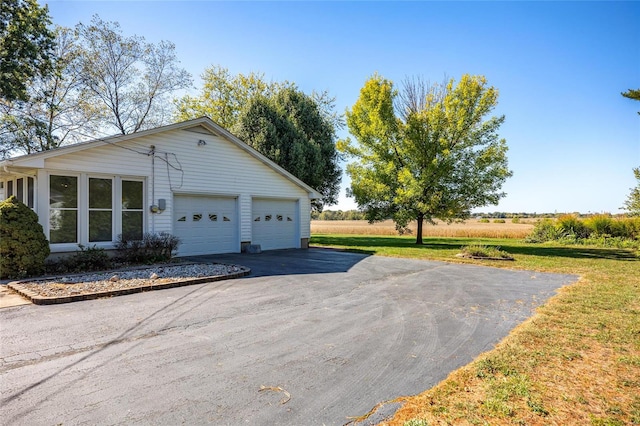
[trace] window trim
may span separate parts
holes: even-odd
[[[77,251],[79,243],[86,246],[108,249],[114,249],[117,238],[122,232],[122,208],[122,181],[134,181],[142,183],[142,209],[129,209],[125,211],[142,211],[142,233],[147,232],[148,222],[147,178],[143,176],[113,175],[94,173],[76,173],[65,171],[52,171],[46,172],[46,183],[47,217],[42,221],[46,223],[45,232],[48,238],[50,234],[49,224],[50,216],[50,209],[48,203],[50,195],[50,176],[73,176],[78,178],[78,241],[74,243],[50,243],[51,252],[60,252]],[[112,179],[112,241],[89,242],[89,178],[106,179]]]
[[[68,173],[64,174],[52,172],[47,175],[47,207],[46,230],[46,235],[51,247],[66,247],[70,246],[77,247],[81,240],[81,211],[82,201],[81,197],[82,189],[81,174]],[[70,177],[75,177],[77,181],[77,194],[76,192],[77,202],[75,208],[51,208],[51,176]],[[74,242],[51,243],[51,210],[69,211],[73,210],[76,211],[76,241]]]
[[[87,175],[87,209],[86,232],[86,236],[88,244],[109,244],[114,242],[116,236],[114,232],[115,230],[115,192],[116,180],[114,176]],[[91,241],[90,238],[91,233],[90,232],[90,213],[93,211],[109,211],[111,214],[111,239],[108,241]],[[90,205],[90,183],[91,179],[110,180],[111,182],[111,209],[101,208],[92,208]]]

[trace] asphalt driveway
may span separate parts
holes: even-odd
[[[370,256],[323,249],[276,251],[253,255],[224,255],[198,259],[241,264],[252,268],[253,274],[246,278],[84,302],[47,306],[28,305],[0,310],[0,417],[4,424],[34,425],[69,424],[314,424],[341,425],[371,409],[378,402],[425,390],[499,341],[558,288],[577,279],[572,276]]]

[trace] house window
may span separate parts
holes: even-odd
[[[122,234],[124,238],[137,240],[142,239],[143,229],[143,209],[144,203],[143,181],[138,181],[122,180]]]
[[[25,178],[17,178],[14,182],[13,180],[7,181],[7,189],[5,198],[9,198],[10,196],[15,195],[17,199],[27,205],[28,207],[33,208],[34,206],[34,178],[30,177]]]
[[[112,179],[106,178],[89,178],[89,210],[88,214],[89,232],[89,242],[101,242],[113,240],[113,183]]]
[[[34,208],[35,190],[35,182],[34,178],[28,176],[27,181],[27,198],[26,203],[29,208]]]
[[[49,239],[52,244],[59,243],[77,243],[78,239],[78,178],[71,176],[64,176],[50,175],[50,203],[49,226]]]
[[[24,202],[24,179],[19,177],[16,181],[16,197],[17,197],[19,201]]]

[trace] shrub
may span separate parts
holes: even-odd
[[[613,227],[613,219],[607,215],[602,214],[600,215],[595,215],[590,217],[585,220],[585,224],[594,234],[599,235],[612,235]]]
[[[500,249],[500,247],[494,247],[482,245],[475,245],[474,244],[470,245],[461,247],[461,251],[464,255],[476,257],[492,258],[505,259],[513,259],[513,256],[506,252]]]
[[[479,219],[478,222],[481,223],[488,223],[490,222],[489,219],[485,218],[481,218],[483,219]]]
[[[47,264],[47,273],[76,273],[90,271],[98,271],[112,268],[112,261],[105,249],[96,247],[85,247],[79,243],[79,251],[70,256],[64,257]]]
[[[584,222],[580,220],[577,216],[573,215],[562,215],[557,219],[556,226],[560,233],[567,236],[578,238],[588,238],[592,231],[586,226]]]
[[[531,234],[526,237],[525,241],[532,243],[538,243],[550,241],[560,239],[563,235],[561,231],[556,227],[553,220],[549,219],[541,219],[536,222],[533,230]]]
[[[626,217],[628,218],[623,218],[618,221],[624,229],[625,237],[631,239],[640,240],[640,217]]]
[[[519,217],[513,217],[511,221],[512,223],[517,224],[521,223],[521,221]]]
[[[495,219],[494,218],[493,223],[506,223],[505,219]]]
[[[0,278],[21,278],[40,274],[44,272],[45,260],[50,255],[50,248],[42,227],[38,222],[38,215],[14,196],[0,203]]]
[[[177,237],[165,232],[158,233],[160,234],[144,233],[142,240],[126,239],[123,235],[119,235],[116,241],[116,247],[122,260],[129,263],[151,263],[161,261],[168,261],[173,257],[180,243],[180,239]]]

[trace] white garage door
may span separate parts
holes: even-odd
[[[174,234],[182,240],[177,253],[182,256],[189,255],[212,254],[220,253],[239,252],[238,231],[238,219],[236,198],[179,195],[174,198],[175,205],[174,224]]]
[[[300,243],[298,235],[299,225],[299,221],[297,211],[297,202],[288,200],[254,199],[252,206],[252,243],[260,245],[262,250],[266,250],[290,248],[298,248]]]

